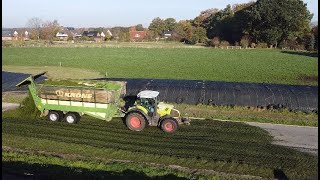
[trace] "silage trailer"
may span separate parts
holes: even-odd
[[[179,124],[190,124],[189,118],[182,117],[179,111],[172,105],[162,102],[158,102],[159,91],[144,90],[138,93],[134,100],[134,102],[128,106],[123,99],[126,93],[126,82],[120,81],[105,81],[83,80],[68,80],[69,84],[67,85],[58,83],[62,80],[51,81],[51,83],[36,83],[35,80],[45,74],[45,72],[36,75],[32,75],[16,85],[18,87],[27,86],[34,101],[36,108],[41,112],[41,116],[47,116],[50,121],[58,121],[65,120],[66,122],[71,124],[78,123],[82,115],[88,115],[100,119],[108,121],[115,117],[119,117],[123,119],[126,125],[130,130],[137,131],[141,131],[147,126],[157,126],[165,132],[171,133],[177,131]]]

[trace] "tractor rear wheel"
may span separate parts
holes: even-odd
[[[126,125],[130,130],[135,131],[142,131],[146,126],[146,120],[144,116],[139,113],[131,113],[126,116]]]
[[[65,117],[65,121],[70,124],[74,124],[78,123],[80,119],[80,115],[78,113],[70,112],[66,114]]]
[[[63,119],[63,113],[60,111],[49,111],[48,115],[47,115],[49,120],[53,122],[57,122],[62,120],[60,119]]]
[[[167,118],[163,120],[162,120],[160,125],[162,130],[167,133],[171,133],[175,132],[178,128],[178,124],[176,120],[172,118]]]

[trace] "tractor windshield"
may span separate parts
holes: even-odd
[[[142,106],[149,110],[151,112],[153,112],[156,107],[156,106],[157,101],[156,98],[140,98],[140,102]]]

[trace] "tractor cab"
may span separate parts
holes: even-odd
[[[160,92],[156,91],[144,90],[146,91],[141,91],[137,96],[137,103],[139,104],[147,110],[149,115],[154,116],[155,116],[157,112],[158,98],[159,93]]]

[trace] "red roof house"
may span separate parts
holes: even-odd
[[[146,34],[146,31],[136,31],[135,27],[131,27],[129,31],[130,37],[130,41],[141,41],[145,38]]]

